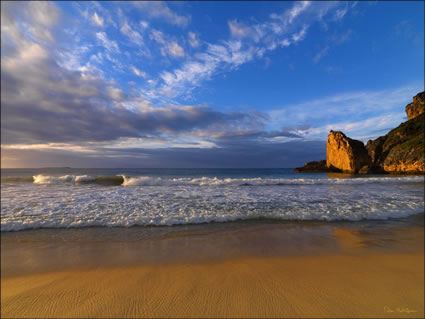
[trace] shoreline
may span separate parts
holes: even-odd
[[[321,223],[256,221],[163,227],[51,229],[1,233],[1,316],[11,318],[46,318],[59,317],[88,318],[144,317],[153,318],[247,318],[251,317],[272,318],[410,318],[424,317],[424,214],[419,214],[407,218],[379,221]]]
[[[61,229],[40,229],[1,233],[1,249],[2,253],[1,268],[2,277],[66,270],[80,267],[87,268],[142,265],[161,265],[165,264],[219,262],[233,259],[250,258],[288,257],[326,255],[361,255],[379,253],[416,253],[424,250],[424,214],[418,214],[405,218],[389,220],[365,221],[351,222],[347,221],[317,222],[302,221],[286,222],[267,220],[246,221],[172,226],[168,227],[148,227],[138,226],[126,228],[120,227],[96,227]]]
[[[145,265],[94,268],[84,270],[70,269],[62,271],[2,278],[2,317],[182,317],[245,317],[265,317],[368,318],[407,318],[424,317],[424,273],[424,257],[423,253],[379,253],[364,255],[340,255],[238,258],[224,261],[189,264]]]

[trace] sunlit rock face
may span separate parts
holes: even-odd
[[[366,146],[371,158],[371,164],[374,169],[381,170],[392,173],[425,173],[424,123],[425,119],[425,113],[423,113],[401,124],[396,128],[392,130],[386,135],[373,140],[369,140]]]
[[[330,131],[327,141],[327,152],[326,167],[324,167],[324,161],[310,162],[301,167],[295,169],[296,172],[323,172],[336,171],[359,174],[394,173],[404,173],[425,174],[425,106],[425,92],[420,92],[413,98],[413,102],[406,106],[406,112],[408,117],[408,121],[402,123],[387,134],[374,140],[369,140],[365,146],[361,141],[353,140],[340,131]]]
[[[405,109],[408,117],[408,121],[416,117],[425,112],[425,92],[422,92],[417,94],[417,95],[413,97],[413,102],[407,105]]]
[[[370,163],[370,158],[363,142],[349,138],[343,133],[339,131],[333,131],[331,130],[328,136],[327,143],[327,159],[326,163],[328,168],[335,169],[349,173],[358,173],[363,166],[369,167]]]

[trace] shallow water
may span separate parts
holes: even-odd
[[[123,265],[203,262],[242,257],[264,257],[296,255],[351,254],[373,252],[423,252],[424,228],[424,176],[352,176],[344,174],[295,174],[292,169],[248,170],[205,170],[72,169],[49,169],[27,170],[2,170],[1,199],[1,270],[5,276],[74,268],[86,268]]]
[[[128,169],[52,169],[28,170],[2,170],[1,199],[2,214],[1,219],[1,231],[11,231],[44,228],[117,227],[128,227],[138,225],[168,226],[244,220],[272,219],[282,221],[289,220],[334,221],[341,220],[356,221],[407,217],[424,212],[424,176],[352,176],[340,174],[296,174],[290,169],[244,169],[234,170],[196,169],[192,170]]]
[[[1,272],[3,277],[76,268],[85,269],[130,265],[218,262],[217,261],[249,257],[304,256],[355,254],[366,255],[370,253],[396,253],[423,252],[424,246],[424,217],[422,213],[410,217],[398,219],[353,222],[349,221],[324,222],[320,221],[298,221],[256,220],[222,223],[179,225],[171,227],[138,226],[134,227],[95,227],[60,229],[40,229],[15,232],[1,232]]]

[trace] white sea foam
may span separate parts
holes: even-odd
[[[290,185],[321,185],[344,184],[395,183],[424,182],[424,176],[382,177],[368,177],[346,178],[335,178],[331,179],[321,178],[231,178],[203,177],[191,178],[187,177],[181,178],[168,178],[145,176],[130,177],[132,176],[118,175],[120,176],[102,176],[103,179],[115,180],[122,177],[122,186],[179,186],[183,185],[202,186],[263,186],[275,185],[279,186]],[[100,178],[86,175],[69,175],[59,176],[37,175],[33,177],[33,183],[38,184],[69,183],[84,183],[95,182]]]
[[[321,179],[313,178],[309,179],[303,178],[295,178],[291,179],[285,178],[225,178],[210,177],[190,178],[166,178],[145,176],[133,177],[122,176],[124,180],[122,186],[175,186],[182,185],[205,186],[259,186],[263,185],[267,186],[274,185],[280,186],[287,185],[311,185],[354,184],[381,183],[420,182],[424,182],[424,177],[420,176],[386,177],[370,177],[348,178]]]
[[[423,177],[418,176],[396,177],[375,177],[340,179],[283,179],[261,178],[216,178],[206,177],[196,178],[126,177],[122,178],[124,187],[102,186],[80,182],[92,181],[93,177],[85,175],[45,176],[34,176],[34,183],[2,184],[1,193],[1,231],[13,231],[25,229],[50,227],[59,228],[97,226],[168,225],[195,223],[218,222],[263,218],[286,220],[321,220],[328,221],[341,220],[384,219],[402,217],[423,212],[424,208]],[[250,187],[241,186],[247,184],[254,185]]]

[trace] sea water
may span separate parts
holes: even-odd
[[[300,221],[345,221],[384,220],[406,217],[424,213],[424,176],[362,175],[358,176],[322,173],[294,173],[292,169],[93,169],[47,168],[43,169],[1,169],[1,232],[46,228],[77,228],[95,226],[102,227],[161,226],[188,225],[216,222],[220,223],[251,220]]]

